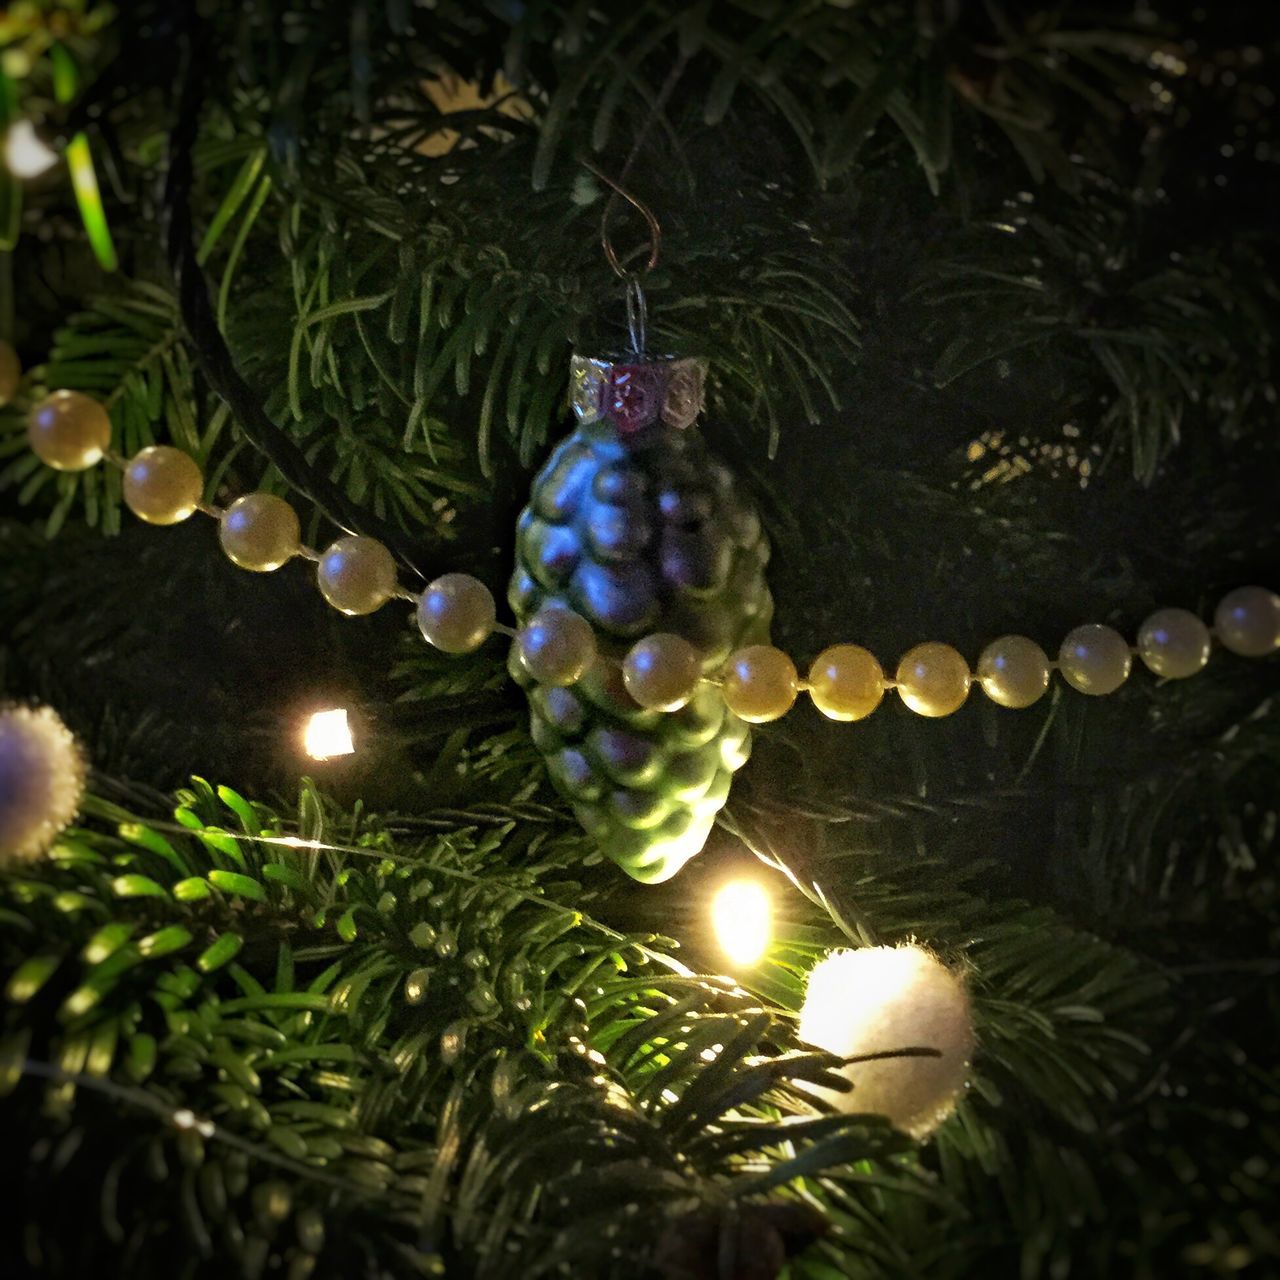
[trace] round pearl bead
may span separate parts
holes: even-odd
[[[624,685],[635,702],[646,709],[666,712],[675,711],[686,705],[695,692],[702,677],[702,658],[697,649],[681,636],[671,633],[657,633],[644,638],[631,648],[623,663],[622,672]]]
[[[589,623],[581,616],[568,609],[557,606],[548,606],[537,613],[519,632],[516,639],[517,654],[525,670],[539,683],[554,686],[567,686],[576,682],[587,670],[595,659],[596,650],[595,639]]]
[[[27,433],[30,446],[43,462],[57,470],[72,471],[85,470],[101,460],[111,442],[111,423],[106,409],[96,400],[79,392],[62,390],[53,393],[34,407],[29,414]]]
[[[789,711],[796,699],[798,690],[798,674],[792,660],[779,649],[768,645],[752,645],[738,650],[730,657],[723,684],[723,697],[730,711],[749,723],[761,723],[778,719]]]
[[[496,606],[492,594],[484,584],[474,577],[463,573],[450,573],[440,577],[430,583],[420,599],[417,614],[418,624],[425,639],[436,648],[451,654],[469,654],[481,646],[493,631],[496,623]]]
[[[333,607],[349,615],[364,615],[376,611],[393,595],[397,585],[395,562],[383,543],[371,537],[349,535],[338,539],[325,550],[317,566],[317,582],[322,595]]]
[[[169,446],[153,446],[141,450],[126,466],[123,483],[123,496],[128,507],[141,519],[152,524],[164,526],[175,524],[188,518],[200,503],[203,492],[203,477],[197,464],[185,453]]]
[[[223,551],[237,566],[256,572],[268,572],[278,568],[299,552],[301,534],[299,520],[295,511],[284,499],[272,494],[259,492],[247,494],[239,498],[224,511],[220,519],[219,536]]]
[[[948,716],[964,704],[969,693],[972,677],[966,660],[954,647],[940,642],[925,642],[914,647],[901,659],[896,674],[899,697],[913,712],[934,718]]]
[[[1215,631],[1220,642],[1230,651],[1240,656],[1255,657],[1266,656],[1280,648],[1280,595],[1260,586],[1245,586],[1232,591],[1223,598],[1215,612]]]
[[[21,365],[17,354],[12,345],[0,339],[0,407],[8,404],[15,396],[19,388],[21,380]]]
[[[823,650],[814,660],[807,675],[811,699],[821,713],[831,719],[844,722],[860,720],[871,714],[881,703],[884,692],[884,676],[880,663],[866,648],[852,644],[838,644]]]
[[[1065,680],[1080,693],[1096,696],[1110,694],[1119,688],[1128,677],[1131,667],[1131,650],[1123,637],[1112,628],[1099,624],[1086,624],[1072,630],[1063,641],[1059,653],[1059,666]]]
[[[1210,656],[1211,640],[1208,628],[1195,614],[1181,608],[1166,608],[1153,613],[1143,623],[1138,633],[1137,646],[1142,661],[1157,676],[1168,678],[1185,678],[1202,671]]]
[[[977,679],[983,690],[992,701],[1005,708],[1020,709],[1033,705],[1047,690],[1050,680],[1050,668],[1047,656],[1042,648],[1027,637],[1016,635],[1005,635],[988,644],[979,657]]]

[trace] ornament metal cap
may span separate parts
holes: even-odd
[[[571,389],[573,410],[579,422],[588,423],[607,418],[626,436],[660,421],[681,431],[691,426],[704,406],[707,361],[698,357],[652,356],[629,353],[616,356],[593,357],[574,355],[571,362]]]

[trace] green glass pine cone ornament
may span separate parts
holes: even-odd
[[[602,851],[638,880],[654,884],[672,877],[702,847],[728,794],[732,775],[750,755],[750,726],[727,710],[718,688],[704,682],[684,708],[670,712],[646,710],[633,701],[622,680],[621,662],[636,640],[657,632],[676,633],[699,650],[704,675],[716,674],[736,647],[766,641],[773,607],[764,572],[770,550],[757,513],[728,468],[711,455],[694,424],[702,404],[706,365],[698,359],[626,355],[615,359],[573,358],[572,385],[577,428],[554,451],[533,482],[530,501],[520,516],[509,601],[520,625],[547,606],[568,608],[587,620],[595,633],[597,659],[571,687],[552,687],[534,681],[512,648],[511,673],[529,694],[533,737],[555,783]]]

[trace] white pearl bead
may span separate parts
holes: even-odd
[[[1219,640],[1228,650],[1241,656],[1254,657],[1267,656],[1280,648],[1280,595],[1260,586],[1245,586],[1232,591],[1223,598],[1215,612],[1215,630]]]
[[[481,646],[492,632],[496,623],[496,606],[492,594],[486,586],[473,576],[461,573],[452,573],[441,576],[429,584],[420,600],[417,616],[420,629],[425,639],[436,648],[451,654],[469,654]]]
[[[99,462],[109,447],[111,440],[111,422],[105,407],[92,397],[76,391],[58,390],[33,407],[28,417],[27,432],[29,445],[47,466],[66,471],[84,471]]]
[[[517,654],[521,664],[538,683],[559,687],[573,684],[585,673],[595,659],[596,651],[595,639],[589,623],[577,613],[559,606],[549,606],[539,611],[519,632],[516,639]]]
[[[867,649],[854,644],[837,644],[824,649],[812,662],[808,675],[809,694],[814,704],[823,715],[836,721],[849,722],[860,720],[871,714],[881,703],[884,692],[884,676],[880,663]]]
[[[796,700],[798,689],[798,674],[790,656],[770,645],[751,645],[738,650],[731,655],[724,677],[723,697],[730,711],[748,723],[762,723],[776,720],[788,712]]]
[[[1059,655],[1059,666],[1065,680],[1079,692],[1095,696],[1110,694],[1119,688],[1128,677],[1131,667],[1130,647],[1116,630],[1100,624],[1086,624],[1071,631],[1063,641]]]
[[[283,499],[270,493],[258,492],[244,495],[231,504],[221,515],[219,527],[220,542],[225,554],[238,566],[254,572],[269,572],[278,568],[299,552],[301,534],[299,520],[295,510]]]
[[[1151,614],[1140,627],[1136,646],[1144,663],[1156,676],[1178,679],[1194,675],[1204,668],[1210,655],[1211,640],[1208,628],[1195,614],[1181,608],[1166,608]]]
[[[702,676],[702,659],[697,649],[681,636],[671,633],[657,633],[641,640],[629,651],[623,663],[622,673],[625,686],[632,699],[646,709],[668,712],[677,710],[687,704],[695,691]]]
[[[126,466],[123,483],[123,497],[130,510],[141,519],[151,524],[166,526],[178,523],[190,517],[201,501],[204,481],[199,467],[189,455],[171,446],[151,446],[140,451]]]
[[[963,656],[952,646],[939,642],[924,642],[912,648],[900,661],[896,674],[898,693],[904,704],[918,714],[935,718],[952,714],[966,701],[971,685],[971,673]]]
[[[1012,709],[1022,709],[1033,705],[1047,690],[1050,680],[1050,668],[1047,656],[1039,645],[1025,636],[1005,635],[988,644],[981,654],[978,663],[977,678],[985,694],[1000,706]]]
[[[395,563],[390,553],[382,543],[371,537],[350,535],[338,539],[326,549],[317,567],[317,583],[326,600],[334,607],[349,615],[364,615],[376,611],[394,594],[397,585]]]

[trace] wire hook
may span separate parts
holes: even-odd
[[[602,249],[611,268],[620,278],[629,279],[636,274],[624,267],[615,250],[609,236],[608,224],[616,200],[619,195],[633,206],[645,220],[649,233],[649,257],[643,269],[647,273],[655,268],[659,260],[662,234],[660,224],[655,214],[645,203],[599,169],[591,162],[584,159],[581,163],[613,190],[602,212],[600,233]]]

